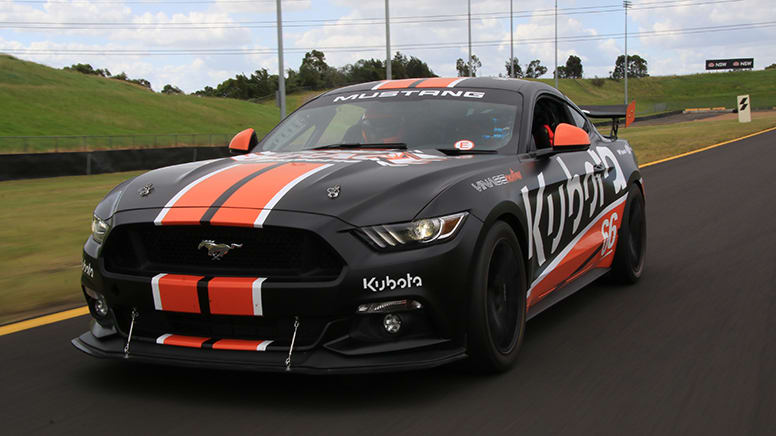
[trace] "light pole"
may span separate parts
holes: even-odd
[[[472,77],[472,59],[471,38],[471,0],[468,0],[468,77]]]
[[[279,72],[278,77],[280,116],[281,120],[285,118],[286,112],[285,77],[284,76],[283,47],[282,24],[282,19],[281,0],[276,0],[277,24],[277,34],[278,54]]]
[[[555,79],[555,85],[556,89],[559,89],[558,65],[558,37],[557,4],[557,0],[555,0],[555,63],[555,73],[554,71]]]
[[[514,51],[513,28],[513,0],[510,0],[510,62],[510,70],[509,74],[510,78],[515,78],[514,57]]]
[[[628,9],[632,4],[630,0],[624,0],[623,4],[625,11],[625,42],[624,77],[624,102],[626,105],[629,104],[628,97],[628,46],[627,48],[628,40]]]
[[[386,79],[391,81],[392,75],[391,55],[390,40],[390,31],[389,8],[389,0],[385,0],[385,14],[386,36]]]

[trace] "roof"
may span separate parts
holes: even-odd
[[[352,85],[330,91],[325,94],[345,92],[418,88],[451,88],[458,87],[475,88],[498,89],[517,91],[526,94],[531,94],[541,91],[550,91],[556,94],[561,94],[554,88],[541,82],[518,79],[491,77],[460,77],[446,78],[437,77],[433,78],[419,78],[388,80],[369,82]]]

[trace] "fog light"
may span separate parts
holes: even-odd
[[[386,332],[391,334],[395,334],[399,332],[401,328],[402,320],[400,316],[395,314],[387,314],[383,319],[383,326]]]
[[[94,304],[94,308],[95,314],[102,318],[107,317],[109,311],[109,307],[103,295],[99,295]]]
[[[395,301],[390,301],[375,303],[363,304],[358,306],[357,311],[359,313],[369,313],[392,312],[404,310],[417,310],[423,307],[420,302],[413,300],[393,300]]]

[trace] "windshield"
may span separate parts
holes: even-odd
[[[414,149],[498,150],[506,146],[519,132],[518,122],[522,100],[520,94],[510,91],[487,89],[407,89],[392,91],[370,91],[333,94],[316,99],[296,111],[260,142],[256,151],[295,151],[342,145],[355,148],[360,146],[399,145]]]

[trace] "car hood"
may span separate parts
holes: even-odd
[[[156,223],[189,224],[205,221],[218,225],[248,225],[262,223],[255,211],[267,211],[262,214],[266,221],[272,209],[329,215],[354,225],[368,225],[411,220],[438,194],[453,184],[506,158],[502,155],[475,155],[447,156],[439,151],[351,150],[324,150],[286,153],[264,152],[166,167],[148,172],[120,187],[122,192],[113,209],[117,212],[140,209],[163,209],[155,218]]]

